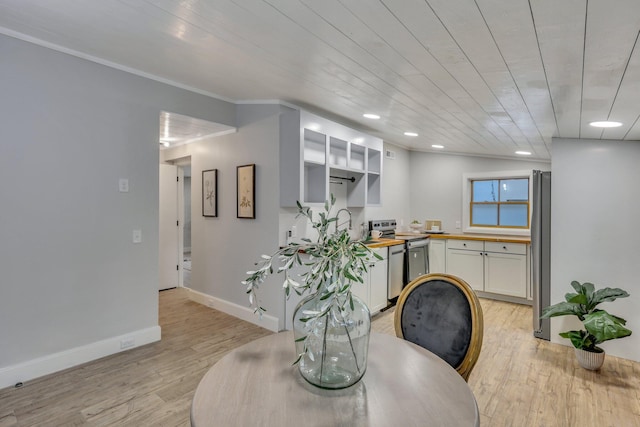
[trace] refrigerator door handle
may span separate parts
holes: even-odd
[[[540,249],[541,231],[540,221],[541,219],[541,208],[540,204],[541,198],[541,188],[540,171],[533,171],[533,202],[532,213],[531,236],[531,272],[532,294],[533,305],[532,309],[533,313],[533,331],[539,333],[542,331],[541,314],[541,290],[540,263],[541,253]]]

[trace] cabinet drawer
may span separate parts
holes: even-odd
[[[504,253],[517,254],[526,255],[526,244],[518,243],[511,243],[489,242],[485,242],[485,251],[489,252]]]
[[[372,252],[376,253],[384,259],[382,260],[378,260],[377,258],[373,257],[372,256],[372,261],[375,262],[382,262],[382,261],[387,259],[388,257],[388,247],[383,247],[381,248],[369,248]]]
[[[466,240],[460,240],[448,239],[447,242],[447,249],[458,249],[475,250],[480,251],[484,250],[484,241]]]

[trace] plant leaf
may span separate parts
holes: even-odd
[[[574,303],[566,302],[561,302],[544,308],[542,312],[541,318],[547,318],[568,315],[577,315],[576,311],[576,306]]]
[[[577,331],[570,331],[559,333],[560,337],[569,338],[575,348],[593,352],[598,352],[597,341],[595,337],[587,332],[583,330]]]
[[[577,281],[573,281],[572,280],[571,285],[575,290],[578,294],[584,294],[584,290],[582,285]]]
[[[589,282],[585,282],[582,286],[583,286],[584,294],[587,298],[588,301],[591,301],[595,288],[593,284]]]
[[[568,303],[587,305],[589,301],[587,296],[583,294],[579,294],[569,293],[565,295],[565,298]]]
[[[600,310],[586,315],[583,323],[587,331],[597,339],[596,344],[613,339],[622,338],[630,335],[633,333],[622,324],[617,317],[611,315],[607,312],[603,310]]]
[[[325,300],[329,298],[333,295],[334,295],[335,292],[329,292],[321,296],[320,300]]]
[[[618,298],[622,298],[629,297],[629,294],[625,291],[619,288],[611,288],[607,287],[602,289],[595,291],[592,299],[594,306],[600,303],[605,302],[610,302],[615,300]]]

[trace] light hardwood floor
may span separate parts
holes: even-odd
[[[190,402],[200,379],[211,366],[231,349],[271,332],[190,301],[184,288],[160,292],[160,322],[162,329],[163,341],[115,355],[26,383],[23,387],[0,390],[0,426],[72,426],[77,425],[188,426]],[[485,321],[484,343],[480,358],[468,381],[476,397],[483,426],[640,426],[640,364],[608,356],[602,371],[595,373],[579,368],[570,348],[538,340],[532,337],[530,330],[531,309],[525,306],[482,299]],[[392,310],[374,318],[373,329],[379,332],[394,334]]]

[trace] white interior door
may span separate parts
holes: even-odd
[[[179,215],[178,206],[178,184],[177,179],[178,173],[177,166],[164,164],[160,164],[159,183],[159,290],[173,288],[179,286],[179,269],[181,257],[179,253],[179,234],[178,219]]]

